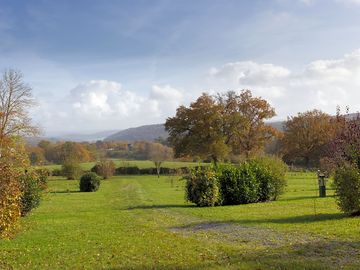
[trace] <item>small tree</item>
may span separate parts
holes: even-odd
[[[92,170],[90,171],[94,172],[100,176],[104,177],[103,178],[103,179],[107,179],[113,176],[115,172],[115,163],[111,160],[106,160],[104,159],[100,161],[92,168]]]
[[[161,165],[165,160],[168,160],[172,158],[173,154],[172,149],[159,143],[155,143],[150,145],[149,155],[149,159],[153,161],[155,165],[157,172],[158,178],[160,177]]]
[[[80,165],[76,160],[70,159],[71,160],[66,160],[62,165],[62,175],[66,177],[69,181],[70,180],[78,179],[81,173],[81,169]]]

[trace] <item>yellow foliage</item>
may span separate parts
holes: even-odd
[[[21,175],[24,171],[24,167],[28,165],[24,151],[23,146],[19,144],[14,140],[10,139],[1,139],[0,142],[0,237],[9,237],[14,229],[20,216],[21,205],[20,201],[22,193],[21,194],[20,184],[18,180]]]

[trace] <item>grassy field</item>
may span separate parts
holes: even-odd
[[[136,166],[140,168],[148,168],[155,167],[154,162],[149,160],[123,160],[115,159],[113,160],[116,166],[117,167],[124,166],[122,167]],[[166,161],[162,163],[162,167],[176,168],[185,167],[191,167],[206,164],[204,163],[185,162],[175,161]],[[85,162],[87,163],[82,163],[81,165],[84,170],[90,170],[95,164],[95,162]],[[44,166],[45,168],[52,169],[60,169],[62,165],[58,165],[54,164],[56,165],[48,165]]]
[[[22,220],[22,228],[14,239],[0,241],[0,269],[160,269],[360,269],[360,218],[349,218],[340,213],[337,208],[333,197],[317,198],[317,189],[315,175],[310,173],[289,173],[287,191],[277,202],[209,208],[197,208],[184,201],[183,181],[172,177],[161,177],[159,181],[155,176],[116,177],[107,181],[103,181],[99,191],[95,193],[79,193],[77,182],[58,179],[50,180],[50,192],[45,198],[41,206],[28,217]]]

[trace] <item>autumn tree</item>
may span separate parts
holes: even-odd
[[[9,137],[15,135],[36,135],[39,131],[37,127],[32,124],[28,112],[29,108],[35,105],[35,103],[31,93],[32,89],[23,80],[23,76],[21,72],[10,69],[3,73],[2,79],[0,81],[0,144],[5,137]]]
[[[173,153],[172,149],[159,143],[152,143],[150,146],[148,154],[149,159],[153,161],[155,165],[157,172],[158,178],[160,175],[161,164],[165,161],[170,159],[173,157]]]
[[[103,177],[103,179],[108,179],[114,175],[116,167],[115,163],[112,160],[102,159],[101,160],[97,162],[97,164],[90,170],[98,175]]]
[[[176,116],[171,118],[168,118],[165,124],[165,128],[169,133],[169,142],[174,148],[176,158],[188,155],[195,156],[199,156],[202,158],[210,158],[216,163],[227,155],[229,151],[229,147],[225,144],[226,137],[222,130],[223,122],[221,106],[216,101],[214,97],[204,93],[194,102],[190,104],[190,107],[181,106],[177,109]]]
[[[298,114],[297,116],[289,117],[285,123],[284,128],[284,136],[281,143],[282,145],[282,151],[284,155],[284,159],[288,162],[293,162],[300,159],[306,166],[317,165],[321,156],[323,155],[326,146],[335,136],[337,132],[337,122],[335,118],[319,110],[313,110]]]
[[[266,100],[257,97],[253,97],[250,90],[244,90],[238,94],[232,91],[214,96],[206,94],[201,95],[195,102],[191,103],[189,107],[181,106],[177,109],[176,117],[168,118],[165,124],[165,128],[169,131],[169,140],[174,149],[176,157],[181,157],[189,155],[194,156],[199,156],[203,158],[210,158],[216,163],[220,160],[224,159],[229,153],[249,157],[256,154],[264,148],[264,144],[277,133],[274,129],[266,125],[264,121],[271,118],[275,115],[275,111]]]
[[[24,172],[24,168],[29,166],[27,156],[22,141],[17,137],[20,135],[34,135],[38,133],[38,129],[32,124],[28,112],[29,108],[34,105],[30,87],[24,83],[22,73],[10,69],[4,72],[0,81],[0,236],[8,236],[11,230],[19,217],[22,208],[21,201],[23,197],[20,181],[19,181]]]
[[[30,160],[31,165],[41,165],[45,163],[45,158],[44,151],[42,148],[34,146],[27,146],[26,149],[27,152]]]
[[[264,149],[265,143],[269,142],[271,138],[277,136],[279,132],[271,126],[266,125],[264,121],[273,117],[276,115],[275,110],[267,101],[259,97],[253,97],[250,90],[246,90],[237,95],[234,91],[230,91],[222,95],[218,95],[219,104],[221,105],[224,122],[223,121],[224,130],[226,137],[226,144],[231,146],[233,154],[241,155],[241,154],[248,158],[257,154]]]

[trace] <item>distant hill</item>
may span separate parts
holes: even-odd
[[[103,140],[109,136],[119,131],[117,130],[111,130],[107,131],[103,131],[94,133],[86,134],[80,134],[82,133],[76,134],[77,133],[71,134],[66,134],[57,136],[53,139],[55,139],[59,141],[66,141],[81,142],[86,141],[91,142],[99,140]]]
[[[168,133],[165,131],[164,124],[155,124],[151,125],[146,125],[138,127],[126,129],[118,132],[109,136],[104,139],[106,141],[114,141],[118,140],[127,141],[153,141],[159,137],[166,138],[168,137]]]
[[[115,141],[119,140],[126,141],[153,141],[160,137],[165,139],[168,137],[168,133],[165,130],[164,124],[155,124],[153,125],[146,125],[138,127],[126,129],[118,132],[107,137],[104,141]],[[279,130],[283,131],[283,124],[282,120],[277,122],[272,122],[268,124]]]
[[[105,131],[87,134],[70,134],[58,135],[46,137],[29,137],[25,138],[25,141],[30,145],[37,145],[41,140],[45,140],[55,142],[62,141],[83,142],[94,142],[98,140],[103,140],[107,137],[119,131],[117,130],[112,130],[110,131]]]

